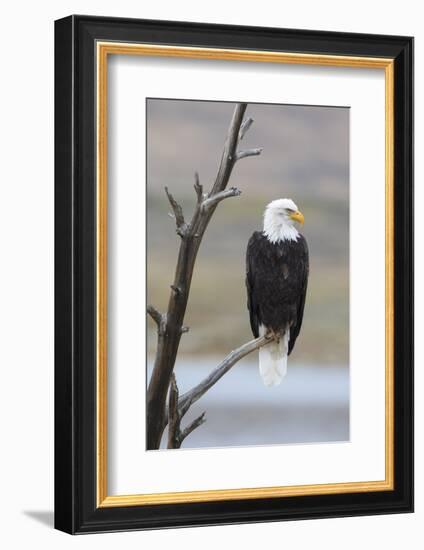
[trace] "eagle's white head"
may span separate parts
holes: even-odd
[[[269,241],[274,244],[280,241],[289,240],[297,241],[299,233],[295,225],[296,222],[304,224],[304,216],[298,209],[296,205],[291,199],[284,198],[275,200],[268,204],[265,210],[264,217],[264,226],[263,231]]]

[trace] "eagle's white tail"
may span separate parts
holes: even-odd
[[[279,342],[273,342],[259,349],[259,370],[265,386],[275,386],[280,384],[287,371],[288,341],[289,343],[289,329],[287,329],[283,336],[280,338]]]

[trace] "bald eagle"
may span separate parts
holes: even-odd
[[[304,216],[291,199],[277,199],[267,205],[264,215],[263,232],[255,231],[248,242],[246,257],[246,282],[251,329],[255,337],[268,333],[275,337],[275,341],[259,349],[259,370],[265,386],[279,385],[287,370],[287,358],[290,354],[301,329],[309,272],[308,246],[305,239],[296,228],[296,223],[304,224]]]

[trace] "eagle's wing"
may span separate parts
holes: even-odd
[[[255,299],[254,265],[257,253],[257,245],[259,232],[254,232],[249,240],[246,253],[246,277],[247,299],[247,305],[250,316],[250,323],[252,332],[256,339],[259,335],[259,323],[260,325],[258,305]]]
[[[290,337],[288,350],[288,354],[290,355],[300,331],[302,324],[307,289],[309,270],[309,260],[308,247],[306,241],[302,235],[298,241],[299,247],[302,246],[301,255],[301,259],[298,264],[298,271],[297,275],[301,281],[302,281],[297,310],[296,321],[291,327],[290,332]]]

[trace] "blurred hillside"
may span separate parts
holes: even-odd
[[[291,197],[305,216],[305,225],[302,231],[308,241],[310,252],[310,271],[309,286],[302,331],[292,355],[294,361],[303,362],[348,364],[349,298],[349,109],[341,108],[249,104],[247,112],[255,121],[242,143],[242,148],[263,147],[262,155],[242,160],[235,167],[229,184],[242,190],[242,196],[224,201],[218,208],[205,235],[197,260],[186,319],[191,331],[182,338],[179,359],[186,355],[222,355],[251,338],[246,302],[245,279],[245,253],[247,242],[252,232],[262,227],[262,216],[265,205],[275,198]],[[186,218],[190,218],[194,205],[194,172],[198,171],[205,191],[211,188],[219,163],[228,126],[234,107],[232,103],[156,100],[147,100],[147,129],[148,279],[148,301],[162,309],[166,308],[175,266],[179,242],[174,229],[174,222],[168,215],[169,207],[164,191],[166,184],[183,206]],[[149,321],[148,338],[150,354],[155,352],[155,328]]]

